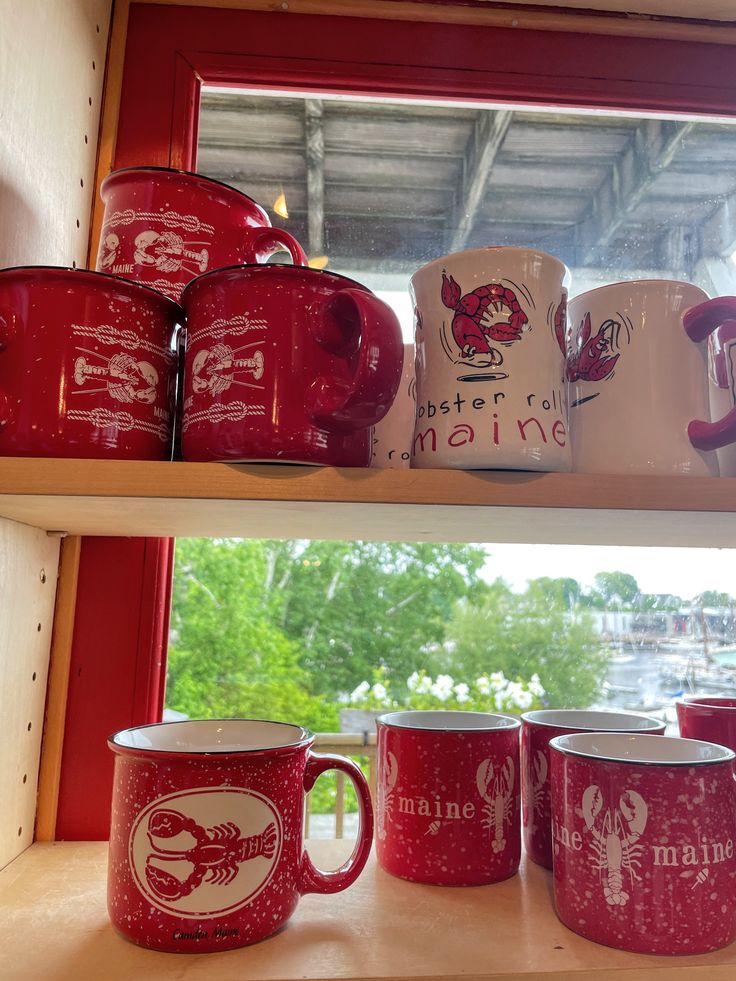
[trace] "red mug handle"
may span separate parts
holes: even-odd
[[[736,296],[725,296],[710,299],[688,310],[683,317],[683,326],[689,338],[696,343],[704,341],[718,328],[736,316]],[[695,448],[702,451],[710,451],[718,449],[736,441],[736,404],[725,416],[714,422],[702,420],[692,420],[688,427],[688,437]]]
[[[308,265],[308,259],[299,242],[289,233],[281,229],[270,227],[249,229],[245,247],[244,257],[247,263],[264,263],[276,252],[284,250],[288,251],[291,256],[294,265],[304,266]]]
[[[316,424],[337,432],[349,433],[374,425],[386,415],[394,399],[400,383],[403,361],[403,343],[398,319],[390,307],[371,293],[358,288],[345,288],[330,297],[316,310],[310,324],[314,338],[321,346],[334,354],[346,357],[355,352],[355,338],[359,336],[356,368],[351,381],[337,383],[333,377],[320,376],[314,380],[307,391],[307,412]]]
[[[319,775],[328,770],[334,769],[344,772],[352,781],[357,795],[359,810],[359,827],[355,848],[345,863],[335,870],[323,871],[315,867],[306,851],[302,855],[298,881],[299,893],[333,893],[344,890],[354,882],[363,870],[371,850],[373,835],[373,813],[369,788],[365,778],[357,764],[341,755],[309,753],[304,779],[304,787],[307,792],[312,789]]]

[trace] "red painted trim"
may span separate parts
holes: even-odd
[[[736,74],[733,70],[733,48],[726,45],[454,25],[133,3],[131,7],[114,167],[153,165],[195,169],[199,96],[202,83],[352,94],[375,94],[502,103],[736,115]],[[173,549],[169,540],[84,540],[58,824],[61,837],[103,837],[107,832],[111,757],[104,740],[113,730],[159,720],[162,705]]]

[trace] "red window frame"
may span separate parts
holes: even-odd
[[[736,75],[733,71],[734,48],[730,44],[459,24],[133,3],[130,7],[118,128],[112,169],[136,165],[156,165],[195,170],[199,99],[202,84],[533,105],[736,116]],[[83,547],[56,837],[105,838],[108,830],[112,764],[104,739],[115,728],[161,719],[173,549],[168,539],[89,539]]]

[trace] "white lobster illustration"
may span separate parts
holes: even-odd
[[[597,869],[604,884],[603,891],[606,902],[610,907],[626,905],[630,897],[623,887],[623,873],[628,871],[631,883],[641,878],[637,871],[642,846],[637,843],[644,831],[647,822],[648,812],[647,804],[639,793],[630,789],[621,794],[617,808],[606,808],[600,828],[595,822],[603,807],[603,796],[598,786],[592,784],[584,792],[582,798],[582,812],[586,827],[593,835],[590,845],[593,854],[590,856],[593,867]]]
[[[513,759],[507,755],[505,762],[498,772],[494,773],[493,763],[490,759],[482,760],[476,772],[476,783],[480,795],[486,803],[483,809],[483,826],[493,831],[492,849],[495,854],[501,851],[507,846],[504,834],[504,824],[512,820],[513,798],[513,791],[515,779],[515,769]]]
[[[548,773],[548,760],[543,750],[537,749],[534,755],[531,765],[524,768],[524,777],[527,789],[526,798],[528,804],[525,817],[531,831],[537,827],[536,816],[542,809],[542,805]]]
[[[229,389],[232,384],[248,384],[237,380],[234,376],[237,369],[248,371],[254,380],[259,380],[264,374],[264,358],[261,351],[255,351],[252,357],[236,358],[238,351],[223,343],[217,343],[210,349],[201,350],[195,355],[192,365],[192,384],[195,392],[209,391],[212,395],[218,395]]]
[[[153,230],[148,230],[136,235],[134,256],[135,262],[142,265],[154,266],[158,271],[167,273],[176,272],[182,269],[191,273],[206,271],[210,253],[205,248],[198,252],[192,250],[188,247],[206,244],[199,242],[186,242],[177,232],[167,231],[160,233]]]
[[[379,799],[379,805],[377,809],[377,835],[382,841],[386,836],[386,820],[390,817],[392,806],[392,793],[398,779],[398,764],[395,756],[390,750],[386,750],[383,759],[383,765],[380,772]]]
[[[103,269],[110,267],[116,260],[118,251],[120,247],[120,242],[119,238],[116,234],[112,233],[105,236],[104,243],[104,251],[100,261],[100,264]]]
[[[118,401],[126,403],[138,402],[151,404],[156,401],[156,388],[159,378],[157,371],[149,362],[139,361],[127,353],[118,353],[107,359],[96,352],[86,352],[104,360],[106,364],[98,365],[92,364],[83,356],[77,357],[74,363],[74,380],[77,385],[84,386],[89,379],[94,378],[104,379],[104,385],[97,388],[87,388],[83,391],[88,394],[105,391]]]

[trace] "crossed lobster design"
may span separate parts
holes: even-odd
[[[261,351],[255,351],[252,357],[237,358],[240,349],[234,351],[228,344],[217,342],[212,348],[199,351],[193,359],[192,370],[193,377],[192,384],[195,392],[209,391],[212,395],[218,395],[230,388],[232,384],[248,384],[239,381],[234,377],[237,370],[244,370],[250,373],[253,379],[257,381],[264,375],[264,357]]]
[[[91,394],[106,390],[114,399],[126,403],[138,402],[145,403],[153,403],[156,398],[156,388],[159,378],[157,371],[150,363],[138,360],[126,353],[117,353],[108,359],[96,352],[88,352],[105,361],[103,365],[92,364],[83,356],[77,357],[74,364],[74,381],[81,389],[91,378],[100,379],[101,387],[83,389]]]
[[[512,821],[513,792],[515,777],[515,769],[513,759],[507,755],[505,763],[496,771],[490,759],[482,760],[476,772],[476,783],[480,796],[486,803],[483,809],[483,826],[493,832],[492,851],[497,854],[506,847],[506,839],[504,835],[504,825]]]
[[[138,264],[152,266],[160,272],[170,273],[183,269],[192,274],[206,271],[210,253],[205,249],[197,252],[187,247],[205,243],[187,242],[178,234],[170,231],[159,233],[153,230],[148,230],[139,234],[135,239],[134,261]]]
[[[161,899],[171,901],[181,899],[189,895],[204,882],[226,885],[234,880],[243,862],[259,857],[272,858],[278,845],[278,833],[275,823],[271,822],[261,834],[240,837],[240,828],[231,821],[206,828],[174,809],[158,809],[149,816],[147,834],[152,851],[146,858],[145,877],[153,893]],[[195,839],[194,847],[182,849],[163,849],[157,840],[172,838],[186,831]],[[153,863],[154,860],[169,862],[185,861],[191,863],[193,870],[187,878],[182,880],[167,870]]]
[[[642,847],[638,842],[646,826],[649,808],[641,795],[630,789],[623,792],[619,798],[618,807],[606,809],[599,826],[595,823],[603,808],[603,796],[598,786],[593,784],[586,788],[582,797],[582,812],[586,827],[592,834],[590,859],[593,867],[599,871],[600,879],[604,882],[603,891],[606,902],[610,907],[625,906],[630,897],[623,884],[624,871],[628,872],[631,885],[642,877],[637,873]]]

